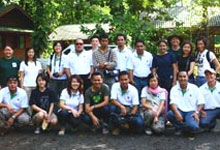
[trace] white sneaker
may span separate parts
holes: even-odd
[[[103,128],[102,130],[102,134],[104,134],[104,135],[109,133],[109,130],[107,128]]]
[[[150,135],[152,135],[152,130],[150,129],[146,129],[145,132],[145,134]]]
[[[41,128],[39,127],[37,127],[34,132],[36,134],[40,134],[41,130]]]

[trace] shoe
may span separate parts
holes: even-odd
[[[112,135],[117,136],[120,134],[120,129],[118,128],[112,130]]]
[[[181,135],[182,133],[182,131],[180,130],[176,130],[174,134],[177,136]]]
[[[34,132],[36,134],[40,134],[41,130],[41,128],[39,127],[37,127]]]
[[[189,140],[191,141],[195,140],[195,134],[191,133],[187,133],[189,134],[187,135]]]
[[[152,130],[150,129],[146,129],[145,132],[145,134],[150,135],[152,135]]]
[[[65,135],[65,131],[64,130],[60,130],[58,133],[59,136],[64,136]]]
[[[109,131],[107,128],[103,128],[102,130],[102,134],[106,135],[107,133],[108,135]]]

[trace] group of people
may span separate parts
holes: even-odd
[[[144,132],[149,135],[153,133],[159,134],[164,132],[166,124],[172,124],[176,129],[176,134],[187,133],[192,137],[200,128],[204,130],[210,130],[215,127],[216,120],[220,115],[220,88],[216,76],[220,68],[219,62],[214,53],[206,49],[206,41],[202,38],[197,39],[195,44],[196,48],[195,57],[193,54],[193,46],[191,42],[185,41],[178,35],[173,35],[168,38],[168,42],[164,40],[158,42],[158,53],[154,55],[147,51],[145,41],[136,39],[134,51],[126,47],[126,36],[122,34],[118,34],[115,39],[117,44],[115,49],[108,48],[109,40],[108,35],[104,34],[99,37],[95,36],[91,38],[92,49],[88,51],[84,50],[82,39],[75,39],[75,49],[67,55],[62,52],[62,46],[60,42],[55,42],[53,46],[54,52],[48,59],[46,72],[42,70],[41,63],[35,58],[35,50],[32,48],[28,48],[25,53],[25,60],[20,63],[20,60],[13,56],[13,49],[9,46],[5,46],[4,51],[4,58],[0,58],[0,83],[1,87],[0,94],[0,122],[1,126],[11,126],[16,122],[26,124],[33,122],[36,126],[35,134],[38,134],[49,126],[60,124],[59,135],[64,135],[68,124],[75,128],[82,123],[89,125],[92,131],[101,130],[103,134],[107,134],[110,130],[113,135],[118,135],[121,130],[130,130],[133,132],[140,133]],[[195,65],[197,63],[197,77],[194,79]]]

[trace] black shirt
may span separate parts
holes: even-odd
[[[29,104],[31,106],[35,104],[37,106],[47,111],[48,113],[49,109],[51,103],[56,103],[57,101],[57,97],[56,93],[52,90],[48,88],[45,88],[47,89],[43,92],[39,91],[39,89],[36,89],[31,92],[31,94]]]
[[[180,56],[178,58],[177,56],[178,67],[179,71],[187,71],[187,73],[190,69],[190,64],[191,62],[195,62],[195,58],[191,56],[186,57]],[[193,73],[192,75],[189,77],[193,77]]]

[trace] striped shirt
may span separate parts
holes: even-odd
[[[114,51],[110,49],[106,50],[108,51],[103,52],[103,51],[99,49],[93,52],[93,56],[92,56],[94,68],[98,70],[96,71],[101,71],[101,72],[104,70],[100,69],[99,68],[99,63],[106,63],[112,67],[113,68],[115,68],[117,64],[117,56],[115,52],[116,51]],[[108,61],[109,52],[111,51],[110,56]]]

